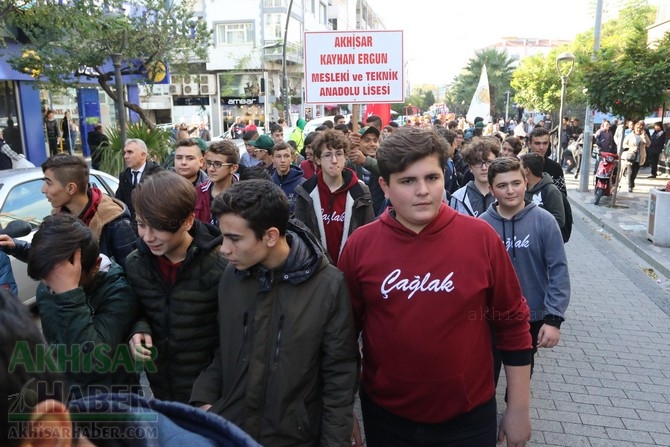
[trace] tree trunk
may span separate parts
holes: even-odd
[[[154,129],[156,125],[147,115],[145,111],[138,105],[133,103],[128,102],[124,100],[124,107],[137,113],[141,119],[150,129]],[[107,76],[104,75],[97,78],[100,86],[115,103],[117,100],[116,92],[113,91],[110,86],[107,82],[108,80]]]

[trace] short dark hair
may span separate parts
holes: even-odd
[[[259,135],[257,131],[247,131],[249,132],[245,132],[242,137],[243,141],[247,142],[250,141],[255,140]]]
[[[4,419],[0,425],[0,445],[11,447],[21,445],[22,439],[18,436],[22,431],[23,418],[9,418],[10,413],[22,413],[15,416],[26,416],[27,411],[33,411],[31,407],[42,401],[53,399],[59,402],[64,402],[66,388],[62,377],[48,368],[31,368],[29,362],[15,362],[15,349],[20,342],[27,350],[25,354],[42,364],[56,361],[45,358],[51,354],[40,330],[36,324],[27,306],[23,303],[7,289],[0,288],[0,417]],[[9,373],[10,365],[14,366],[13,373]]]
[[[334,126],[334,129],[346,135],[347,134],[350,132],[349,126],[346,124],[342,123]]]
[[[488,169],[487,180],[488,178],[488,184],[492,186],[496,175],[508,172],[516,171],[520,171],[523,177],[526,178],[520,162],[517,158],[509,157],[501,157],[494,159]]]
[[[273,133],[277,131],[282,131],[283,133],[284,127],[278,124],[272,124],[274,125],[270,126],[270,133]]]
[[[323,125],[329,129],[333,129],[334,125],[333,121],[331,120],[325,120],[323,123]]]
[[[240,173],[239,178],[240,182],[249,180],[258,179],[272,181],[272,178],[262,163],[249,167],[245,169]]]
[[[78,218],[68,213],[60,213],[45,217],[32,239],[28,256],[27,273],[33,279],[38,281],[47,277],[57,263],[71,259],[76,249],[81,249],[81,266],[84,273],[90,272],[95,265],[99,255],[99,245],[91,230]]]
[[[509,136],[505,138],[504,142],[507,142],[512,148],[515,155],[517,155],[521,152],[523,148],[523,144],[520,138],[513,136]]]
[[[193,184],[183,177],[173,171],[160,171],[145,178],[133,190],[132,198],[133,206],[136,212],[137,219],[150,227],[160,231],[167,231],[175,233],[194,212],[196,201],[196,192]]]
[[[52,170],[56,179],[63,185],[73,182],[76,185],[79,192],[83,194],[87,193],[89,181],[89,168],[86,162],[83,158],[77,156],[66,154],[57,154],[47,159],[41,166],[43,173],[48,169]]]
[[[528,134],[529,142],[532,142],[533,138],[541,137],[547,135],[549,135],[549,131],[546,128],[542,127],[536,127]]]
[[[432,129],[423,129],[412,127],[406,127],[398,130],[389,135],[381,144],[376,155],[381,176],[388,183],[392,173],[402,172],[409,166],[417,161],[430,156],[437,155],[438,157],[440,166],[444,166],[447,141],[442,138]]]
[[[389,124],[390,127],[394,128],[394,130],[398,129],[400,127],[398,122],[394,121],[390,121]]]
[[[375,115],[371,115],[367,117],[365,121],[366,125],[372,125],[376,127],[381,127],[383,123],[383,122],[380,116]]]
[[[273,146],[271,151],[268,152],[272,154],[273,156],[276,151],[284,150],[288,149],[292,154],[293,150],[293,149],[291,145],[286,142],[280,142],[278,143],[277,143]]]
[[[488,159],[489,155],[491,153],[496,157],[498,157],[500,153],[500,146],[498,142],[490,138],[482,137],[475,137],[468,142],[462,150],[461,153],[463,159],[467,164],[472,165],[479,163]]]
[[[195,138],[188,138],[186,139],[182,139],[178,141],[175,147],[175,152],[178,148],[183,147],[191,147],[195,146],[196,147],[200,150],[199,144]]]
[[[344,115],[340,114],[338,114],[334,116],[333,121],[336,122],[340,120],[341,119],[345,119]]]
[[[221,140],[213,143],[209,146],[207,152],[219,155],[226,156],[228,163],[239,164],[239,151],[236,145],[232,141],[228,140]]]
[[[328,127],[324,125],[320,125],[316,127],[314,131],[316,132],[320,132],[324,131],[329,128]]]
[[[290,214],[288,199],[279,186],[270,181],[254,179],[236,183],[214,199],[211,207],[213,216],[219,219],[226,214],[233,214],[245,220],[248,226],[254,233],[259,241],[268,229],[274,227],[279,230],[280,235],[285,235]]]
[[[315,159],[320,158],[323,151],[328,147],[334,150],[342,149],[346,155],[349,150],[349,144],[348,140],[343,133],[333,129],[329,129],[320,133],[319,133],[310,146],[312,147]]]
[[[542,177],[545,163],[545,158],[539,154],[533,153],[527,153],[521,158],[521,162],[524,168],[528,168],[533,175],[537,177]]]

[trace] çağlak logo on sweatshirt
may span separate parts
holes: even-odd
[[[530,234],[529,234],[523,239],[518,239],[515,235],[513,239],[508,237],[505,241],[505,246],[508,251],[511,247],[518,248],[528,248],[530,244],[529,243]]]
[[[452,279],[454,272],[451,272],[442,279],[431,279],[431,273],[426,273],[422,278],[418,275],[414,275],[410,278],[401,278],[403,272],[399,269],[395,269],[382,282],[380,291],[384,299],[388,299],[388,294],[395,290],[399,291],[410,292],[406,299],[411,299],[416,292],[444,292],[451,293],[455,288]]]

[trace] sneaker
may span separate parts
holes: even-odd
[[[633,188],[631,187],[629,187],[628,190],[629,193],[633,193]]]
[[[645,178],[649,179],[654,179],[657,177],[654,175],[650,175]]]

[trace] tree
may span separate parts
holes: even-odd
[[[669,31],[654,49],[640,43],[646,41],[646,29],[638,28],[638,34],[631,37],[622,51],[618,53],[607,48],[600,51],[598,59],[584,66],[584,78],[589,101],[596,109],[623,116],[628,119],[642,119],[650,114],[653,109],[661,105],[667,100],[670,87],[670,33]]]
[[[207,50],[212,41],[212,34],[204,22],[196,19],[191,8],[192,0],[177,1],[173,0],[74,0],[62,5],[54,1],[33,2],[31,7],[12,10],[7,19],[28,38],[22,55],[8,55],[8,61],[15,70],[34,74],[37,84],[56,90],[76,86],[81,78],[95,79],[100,87],[116,102],[118,93],[112,87],[115,74],[109,63],[111,54],[120,53],[123,58],[122,75],[134,75],[141,79],[164,73],[163,64],[171,67],[184,66],[192,59],[207,60]],[[140,106],[125,100],[125,107],[137,113],[148,126],[153,129],[154,125]]]
[[[554,49],[547,55],[537,54],[523,59],[513,75],[511,86],[515,91],[514,101],[529,110],[546,111],[558,110],[560,105],[561,89],[561,81],[555,66],[556,55],[561,51]],[[566,102],[575,102],[575,96],[579,95],[574,91],[579,84],[571,75],[566,92]]]
[[[510,83],[514,69],[515,60],[508,55],[506,51],[500,51],[496,49],[486,49],[476,53],[474,58],[470,59],[465,68],[455,79],[451,89],[451,94],[456,103],[469,105],[477,87],[482,70],[484,64],[487,68],[491,106],[490,113],[492,118],[504,115],[505,105],[505,92],[510,89]]]

